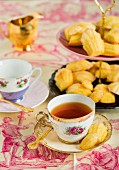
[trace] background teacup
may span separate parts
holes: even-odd
[[[41,75],[42,71],[40,67],[36,67],[33,69],[31,64],[28,62],[24,60],[16,59],[7,59],[5,60],[1,60],[0,63],[0,92],[2,95],[4,99],[10,100],[16,102],[14,101],[18,101],[22,99],[24,94],[29,87],[30,86],[37,80],[38,80]],[[31,83],[31,80],[30,82],[32,74],[36,71],[38,71],[37,75],[36,75]]]
[[[95,105],[94,101],[90,98],[82,95],[76,94],[66,94],[55,97],[51,100],[50,101],[48,104],[48,115],[55,132],[56,132],[58,136],[63,142],[68,143],[74,143],[79,141],[80,140],[87,134],[88,130],[92,123],[95,115]],[[68,103],[81,103],[83,104],[91,110],[81,117],[80,113],[78,118],[78,114],[76,117],[75,112],[76,112],[74,109],[74,115],[68,116],[71,118],[62,118],[58,116],[56,116],[53,112],[54,108],[56,110],[60,106],[63,104]],[[64,116],[65,114],[67,109],[65,107],[64,110]]]

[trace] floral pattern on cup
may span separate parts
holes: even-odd
[[[66,135],[78,135],[82,133],[83,133],[86,128],[83,128],[79,126],[77,127],[73,126],[75,127],[70,127],[66,128]]]
[[[0,87],[4,88],[7,87],[8,82],[6,81],[2,82],[4,81],[0,81]]]
[[[25,86],[28,81],[27,79],[22,79],[19,81],[17,81],[17,87],[20,88],[24,86],[24,84]]]

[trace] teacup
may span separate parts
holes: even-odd
[[[77,143],[83,138],[84,138],[88,131],[88,130],[92,123],[94,119],[95,113],[95,102],[90,98],[86,96],[78,94],[63,94],[65,95],[60,95],[51,99],[49,103],[48,104],[48,114],[49,120],[50,120],[54,130],[61,141],[65,142],[66,143]]]
[[[0,93],[2,94],[3,98],[8,100],[15,101],[13,102],[19,101],[23,99],[23,96],[30,86],[38,80],[41,75],[42,71],[40,67],[36,67],[33,69],[31,64],[28,62],[24,60],[16,59],[7,59],[5,60],[1,60],[0,63]],[[38,71],[37,75],[34,78],[32,82],[31,79],[32,74],[36,71]]]

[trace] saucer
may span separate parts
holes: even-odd
[[[47,98],[49,94],[49,92],[48,88],[42,81],[38,80],[32,85],[31,85],[23,97],[23,99],[21,101],[17,102],[17,103],[22,105],[26,107],[33,108],[39,105],[40,104],[42,104]],[[0,105],[0,112],[16,112],[20,111],[19,109],[12,105],[5,103],[1,102]]]
[[[80,143],[78,144],[67,144],[62,142],[58,137],[55,131],[54,130],[50,131],[48,135],[45,137],[41,143],[42,144],[47,147],[58,152],[68,153],[72,154],[70,153],[78,153],[88,151],[96,148],[102,145],[108,140],[110,139],[112,132],[112,128],[110,123],[108,119],[104,116],[100,114],[95,114],[95,117],[94,122],[100,121],[98,122],[103,122],[106,127],[107,127],[108,131],[108,133],[104,141],[101,143],[90,149],[84,151],[80,149]]]

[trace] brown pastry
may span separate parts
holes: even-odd
[[[108,85],[106,84],[97,84],[94,89],[95,90],[104,90],[102,91],[108,90]]]
[[[78,34],[82,35],[83,32],[88,28],[96,29],[95,28],[97,27],[95,25],[89,22],[81,22],[73,24],[65,29],[64,32],[66,39],[68,42],[70,40],[71,36]]]
[[[119,69],[118,69],[111,71],[111,72],[107,77],[106,81],[109,82],[118,82],[119,80]]]
[[[98,34],[95,30],[91,29],[87,29],[82,35],[81,40],[83,47],[83,49],[87,52],[89,56],[97,56],[101,55],[104,51],[104,43],[99,33]]]
[[[113,70],[119,69],[119,65],[117,64],[112,64],[111,66],[110,64],[110,69]]]
[[[71,70],[72,72],[81,71],[89,70],[93,65],[93,63],[86,60],[77,60],[79,61],[70,62],[70,63],[66,65],[66,68]]]
[[[117,16],[106,16],[105,21],[104,28],[109,30],[113,28],[119,28],[119,17]],[[103,23],[102,18],[101,20],[97,22],[97,26],[100,27],[102,27],[102,21]]]
[[[117,44],[119,43],[119,28],[115,28],[113,29],[112,29],[107,33],[104,34],[104,39],[108,42],[114,44],[118,43]]]
[[[108,85],[108,90],[113,93],[119,95],[119,82],[115,82]]]
[[[66,90],[69,86],[73,84],[73,75],[71,70],[65,68],[61,68],[63,69],[60,69],[56,72],[54,80],[55,80],[56,86],[61,90],[59,91],[63,91]]]
[[[115,56],[115,57],[119,55],[119,44],[112,44],[104,42],[104,53],[101,55],[108,56]]]
[[[74,35],[78,33],[79,32],[81,32],[82,28],[82,27],[77,24],[72,24],[72,25],[68,27],[64,30],[64,34],[66,38],[67,41],[69,41],[72,35]]]
[[[81,38],[82,34],[75,34],[77,35],[72,35],[69,41],[68,45],[71,46],[81,46],[82,45],[81,40]]]
[[[96,67],[100,68],[101,66],[101,69],[110,70],[110,66],[107,62],[101,61],[102,62],[99,61],[94,63],[94,67]]]
[[[100,100],[101,103],[115,103],[115,95],[110,92],[106,91],[105,91],[103,96]]]
[[[91,92],[90,90],[85,88],[82,84],[78,83],[74,83],[76,84],[73,84],[69,87],[68,88],[66,91],[67,94],[81,94],[87,96],[88,96],[92,93]]]
[[[95,74],[95,73],[98,69],[98,67],[94,66],[90,69],[89,68],[89,72],[93,74],[94,76]]]
[[[89,97],[96,103],[98,103],[103,96],[104,95],[104,91],[102,90],[97,90],[93,91],[91,95]]]
[[[110,74],[111,70],[110,70],[100,69],[102,70],[97,70],[95,73],[95,75],[97,78],[106,79],[109,74]]]
[[[87,134],[83,140],[82,140],[80,144],[80,148],[83,150],[91,149],[92,148],[97,144],[98,140],[98,135],[95,133],[91,133],[93,134]]]
[[[91,92],[93,89],[93,85],[91,81],[86,79],[82,81],[82,84],[85,88],[90,90]]]
[[[104,141],[107,135],[107,127],[101,122],[97,122],[93,123],[89,129],[88,134],[91,134],[96,133],[98,137],[98,142],[96,143],[100,143]]]
[[[87,71],[76,71],[78,72],[74,72],[73,75],[74,83],[82,82],[84,80],[90,80],[88,81],[93,82],[95,80],[95,76],[89,72]]]

